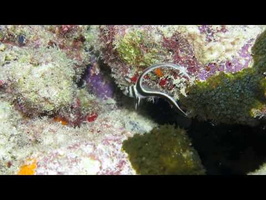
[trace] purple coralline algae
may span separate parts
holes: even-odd
[[[204,67],[203,67],[198,76],[199,79],[201,80],[205,80],[209,77],[216,74],[218,72],[234,73],[239,71],[250,66],[251,60],[252,62],[252,57],[250,51],[251,48],[254,42],[254,39],[252,39],[248,41],[247,42],[238,52],[238,55],[233,58],[230,60],[223,61],[219,63],[213,62],[208,64]]]
[[[95,62],[89,66],[87,70],[86,80],[87,85],[92,94],[93,94],[97,97],[104,100],[109,98],[113,98],[114,96],[114,85],[110,78],[111,77],[106,76],[99,68],[99,64],[96,62]]]

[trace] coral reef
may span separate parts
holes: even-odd
[[[92,41],[92,33],[93,27],[88,26],[70,25],[61,25],[35,26],[15,25],[11,25],[5,26],[1,25],[0,28],[1,31],[0,36],[0,42],[14,46],[23,48],[24,47],[30,47],[36,49],[43,47],[56,47],[63,51],[67,56],[70,59],[74,62],[73,68],[75,71],[75,78],[78,80],[89,62],[90,55],[87,49],[91,47],[90,41]]]
[[[0,101],[0,174],[13,174],[16,169],[16,165],[19,165],[21,161],[28,155],[27,147],[31,139],[25,134],[21,134],[19,129],[20,121],[22,117],[18,111],[16,111],[10,103],[4,101]]]
[[[108,112],[100,114],[96,120],[92,122],[83,123],[79,128],[70,127],[52,119],[47,117],[31,119],[21,119],[18,124],[19,129],[13,129],[16,133],[16,141],[10,138],[12,128],[3,125],[11,124],[9,116],[4,115],[10,106],[6,103],[1,103],[1,128],[0,132],[1,136],[1,159],[0,174],[16,174],[27,175],[57,174],[135,174],[125,153],[121,151],[123,141],[137,132],[149,132],[156,124],[132,111],[116,109],[112,111],[112,107],[109,107]],[[22,142],[23,137],[28,138],[24,142],[24,149],[21,143],[18,147],[17,141]]]
[[[10,47],[10,49],[4,51],[4,60],[1,67],[1,80],[5,82],[8,86],[7,90],[9,90],[11,95],[14,97],[16,102],[24,113],[52,113],[64,106],[68,106],[74,98],[75,86],[73,80],[75,72],[71,66],[73,64],[72,60],[68,59],[64,53],[56,48],[40,48],[36,49],[30,48],[17,49],[16,47]]]
[[[63,119],[66,115],[65,110],[74,111],[68,108],[76,108],[80,99],[84,99],[90,96],[86,104],[81,105],[82,109],[87,108],[81,112],[79,108],[72,114],[68,113],[70,124],[80,124],[84,117],[84,113],[88,114],[89,106],[88,102],[92,101],[93,97],[78,90],[78,84],[81,80],[83,74],[91,61],[91,54],[89,50],[94,42],[93,35],[94,26],[81,26],[73,25],[51,26],[23,26],[15,25],[13,26],[1,26],[0,43],[0,69],[1,67],[0,82],[1,96],[16,106],[16,108],[28,116],[34,115],[35,116],[42,114],[46,115],[63,114]]]
[[[163,36],[161,33],[160,26],[101,26],[99,29],[99,43],[101,56],[105,63],[111,67],[112,75],[119,87],[123,90],[125,87],[135,83],[138,77],[143,70],[153,64],[163,62],[174,62],[169,56],[168,50],[163,46],[162,41]],[[184,87],[188,84],[188,80],[183,77],[178,73],[173,70],[166,69],[162,71],[158,70],[153,74],[147,76],[146,79],[147,85],[152,89],[160,89],[172,94],[178,98],[178,89],[173,91],[173,87],[180,88]],[[187,58],[184,52],[183,57],[179,59],[180,61]],[[189,44],[185,42],[184,46],[188,46]],[[191,50],[188,54],[194,54]],[[182,64],[179,62],[175,62],[173,63]]]
[[[210,78],[203,82],[197,82],[192,86],[187,89],[187,97],[183,96],[180,100],[185,107],[190,110],[190,116],[196,116],[203,120],[211,120],[216,123],[239,124],[243,124],[256,125],[259,121],[255,119],[256,115],[252,110],[260,109],[266,104],[266,98],[263,96],[266,89],[265,86],[266,81],[262,75],[257,74],[253,68],[249,68],[233,74],[227,74],[223,72],[218,75],[210,77]]]
[[[154,129],[149,133],[142,135],[137,134],[127,140],[123,142],[123,148],[128,154],[132,165],[138,174],[147,175],[163,175],[171,174],[184,175],[201,175],[205,173],[199,157],[196,151],[191,145],[191,143],[187,135],[185,130],[178,128],[176,129],[172,126],[168,125],[164,125]]]
[[[89,93],[87,89],[88,88],[80,88],[75,91],[76,95],[71,103],[68,107],[64,107],[57,113],[56,114],[54,119],[57,121],[58,120],[69,125],[74,127],[79,126],[83,123],[90,122],[96,120],[99,113],[103,113],[107,111],[106,107],[110,107],[110,109],[117,109],[117,102],[112,98],[105,98],[107,96],[102,95],[104,98],[101,98]],[[99,84],[101,83],[96,83]]]
[[[255,125],[259,123],[259,120],[265,116],[266,100],[265,95],[266,87],[266,81],[264,73],[264,61],[265,56],[263,53],[265,50],[265,32],[263,32],[256,41],[252,49],[252,55],[254,59],[254,63],[252,67],[233,73],[220,72],[219,74],[211,76],[206,81],[195,81],[194,84],[186,88],[186,96],[183,95],[180,100],[190,112],[191,116],[197,116],[201,119],[206,120],[213,120],[214,122],[232,124],[240,124]]]
[[[78,126],[82,123],[86,121],[87,121],[87,119],[92,113],[96,113],[100,112],[103,108],[102,104],[107,104],[109,103],[107,102],[101,101],[97,99],[94,95],[88,93],[88,92],[84,87],[83,89],[79,89],[75,90],[76,94],[73,100],[69,106],[63,108],[56,114],[55,119],[55,120],[60,119],[64,121],[64,123],[68,124],[71,126]],[[112,103],[114,102],[110,102],[109,104]]]
[[[112,75],[120,88],[124,90],[124,87],[135,83],[136,79],[143,70],[153,64],[168,62],[184,66],[191,77],[191,80],[184,80],[178,73],[171,71],[166,71],[165,73],[157,72],[147,77],[147,84],[149,88],[163,91],[171,94],[178,100],[181,91],[196,80],[205,80],[218,72],[236,72],[252,65],[252,59],[250,53],[250,48],[254,43],[257,36],[264,30],[264,26],[217,26],[205,25],[203,26],[99,26],[99,51],[104,62],[110,66],[112,71]]]
[[[262,133],[265,129],[266,98],[265,59],[265,41],[266,37],[265,26],[195,25],[190,26],[146,25],[102,25],[98,26],[72,25],[47,25],[43,26],[17,25],[0,25],[0,174],[36,175],[43,174],[207,174],[214,171],[206,172],[207,168],[219,160],[216,155],[207,157],[213,158],[215,162],[208,162],[205,156],[210,147],[202,148],[204,136],[213,133],[208,126],[219,127],[208,123],[226,123],[220,127],[226,127],[226,138],[235,135],[229,133],[234,125],[240,124],[253,130],[253,126]],[[142,86],[147,90],[156,90],[167,94],[174,98],[187,113],[188,118],[169,111],[171,107],[165,102],[150,98],[155,104],[143,103],[138,111],[134,111],[133,101],[122,92],[125,88],[134,84],[145,69],[157,63],[172,63],[182,67],[175,69],[164,67],[150,71],[143,78]],[[226,154],[221,162],[225,165],[233,165],[234,172],[246,172],[265,162],[261,154],[260,159],[242,170],[236,171],[245,158],[251,157],[263,147],[263,142],[249,150],[241,146],[235,150],[245,152],[240,161],[231,162],[230,145],[223,146],[223,136],[214,135],[214,140],[221,145],[222,153]],[[206,121],[193,130],[196,118]],[[249,174],[264,174],[264,165],[260,169]],[[240,137],[242,128],[239,127],[236,139]],[[243,139],[246,133],[242,132]]]

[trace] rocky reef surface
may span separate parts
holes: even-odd
[[[266,150],[255,148],[257,142],[245,143],[245,147],[230,149],[230,139],[237,138],[241,141],[246,137],[247,131],[257,130],[258,134],[253,133],[254,141],[262,139],[265,131],[266,90],[265,67],[266,37],[265,26],[251,25],[140,25],[49,25],[45,26],[15,25],[1,25],[0,30],[0,174],[28,174],[32,175],[53,174],[200,174],[265,174]],[[181,117],[165,99],[152,97],[141,101],[138,110],[134,109],[134,99],[125,95],[125,90],[135,85],[143,72],[150,67],[159,63],[171,63],[180,67],[176,69],[162,67],[151,71],[143,79],[143,86],[150,91],[156,91],[170,95],[187,114]],[[218,162],[216,157],[209,155],[213,143],[217,143],[217,154],[221,158],[219,166],[213,162]],[[249,158],[251,151],[258,156],[253,165],[241,168],[240,164],[249,165],[242,160],[252,162]],[[236,152],[240,152],[239,162],[229,161]],[[222,166],[226,166],[227,172],[217,170]],[[219,127],[223,127],[221,132],[217,131]],[[247,152],[245,148],[253,149]]]

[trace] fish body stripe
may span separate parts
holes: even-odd
[[[136,97],[133,91],[133,90],[132,86],[130,86],[128,87],[129,95],[129,96],[135,98]]]
[[[135,85],[131,85],[133,86],[128,86],[127,88],[128,92],[128,96],[131,97],[136,98],[138,95],[137,89],[136,89]]]
[[[134,98],[138,97],[138,92],[135,86],[132,86],[131,88],[133,96],[134,96]]]

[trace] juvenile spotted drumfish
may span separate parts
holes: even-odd
[[[146,90],[142,85],[143,79],[145,76],[145,75],[154,70],[158,68],[162,68],[168,67],[179,70],[179,73],[186,77],[190,78],[186,71],[184,67],[177,65],[169,63],[163,63],[161,64],[157,64],[150,67],[146,68],[138,78],[136,82],[136,84],[129,86],[126,87],[123,92],[126,95],[130,97],[135,98],[136,102],[135,105],[135,109],[137,109],[137,108],[140,103],[141,99],[155,96],[158,97],[164,98],[170,102],[175,108],[181,112],[186,116],[188,115],[181,109],[177,103],[174,98],[167,94],[159,91],[154,91]]]

